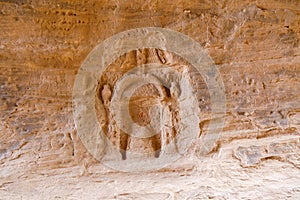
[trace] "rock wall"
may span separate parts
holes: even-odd
[[[39,0],[0,0],[0,199],[185,199],[300,199],[300,193],[300,75],[300,0],[247,0],[147,1],[88,1],[66,0],[45,1]],[[212,150],[203,156],[199,150],[201,138],[207,134],[209,124],[217,119],[211,118],[211,97],[203,77],[189,73],[193,89],[199,104],[199,131],[196,135],[196,139],[180,159],[163,168],[141,173],[128,173],[109,168],[93,157],[79,137],[73,116],[73,86],[81,65],[95,47],[106,39],[123,31],[143,27],[160,27],[170,29],[184,34],[200,44],[216,65],[225,89],[226,112],[222,117],[226,122]],[[170,65],[182,74],[181,68],[193,69],[189,62],[171,52],[148,48],[131,51],[120,57],[108,67],[95,90],[97,117],[111,142],[120,148],[120,155],[124,160],[117,161],[119,166],[127,162],[124,152],[129,149],[147,154],[146,158],[159,157],[163,142],[160,134],[144,140],[113,135],[108,126],[112,118],[105,111],[105,98],[112,100],[108,90],[103,92],[105,84],[112,94],[116,84],[128,70],[137,65],[153,63]],[[152,84],[140,87],[132,96],[129,110],[133,121],[142,126],[150,122],[149,112],[161,94]],[[176,111],[177,99],[172,97],[170,86],[165,88],[172,109]],[[172,138],[178,129],[173,115],[175,130],[167,136]]]

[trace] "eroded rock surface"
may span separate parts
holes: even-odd
[[[36,0],[28,1],[0,0],[0,199],[148,199],[300,199],[299,147],[300,127],[300,75],[300,0],[268,0],[173,1],[80,1],[66,0],[44,1]],[[77,73],[84,60],[96,45],[115,34],[129,29],[154,26],[167,28],[183,33],[198,42],[207,52],[216,64],[225,86],[226,98],[226,123],[211,154],[204,156],[199,151],[199,141],[207,132],[211,119],[210,95],[203,78],[195,73],[189,75],[201,111],[199,115],[200,123],[196,142],[192,143],[184,157],[162,169],[145,173],[122,173],[105,167],[89,153],[78,136],[73,117],[73,87]],[[95,106],[98,120],[109,133],[107,107],[113,95],[113,87],[127,71],[137,65],[152,63],[171,65],[179,70],[181,65],[191,69],[189,62],[171,53],[148,48],[136,50],[119,57],[100,78]],[[141,126],[149,122],[149,112],[159,97],[159,92],[149,85],[139,88],[131,98],[130,111],[133,120]],[[129,140],[112,135],[108,137],[114,144],[119,143],[122,150],[130,148],[160,157],[155,152],[161,148],[161,137],[143,140]],[[176,101],[170,104],[176,107]]]
[[[295,140],[290,140],[286,142],[274,142],[267,145],[261,146],[238,147],[234,152],[234,156],[241,160],[241,162],[242,166],[247,167],[251,167],[256,166],[262,162],[263,160],[270,159],[274,159],[285,162],[289,162],[293,164],[295,167],[299,168],[299,150],[300,146],[299,139]]]

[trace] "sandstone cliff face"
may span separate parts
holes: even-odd
[[[49,2],[36,0],[28,1],[0,0],[0,163],[0,199],[185,199],[300,199],[300,193],[300,54],[300,0],[294,0],[231,0],[210,1],[206,0],[190,1],[92,1],[58,0]],[[226,122],[212,151],[204,155],[199,152],[202,137],[207,133],[209,125],[215,119],[211,119],[210,94],[204,81],[205,77],[189,75],[199,104],[199,132],[196,140],[179,160],[164,168],[141,173],[126,173],[110,169],[91,155],[80,139],[73,119],[73,86],[80,67],[93,48],[107,38],[123,31],[143,27],[163,27],[182,33],[193,39],[205,49],[216,65],[224,84],[225,92],[226,112],[222,117]],[[147,48],[129,52],[119,58],[107,68],[100,80],[95,94],[97,117],[111,142],[124,150],[141,151],[150,156],[144,158],[159,157],[162,141],[161,135],[142,140],[112,135],[109,128],[110,117],[105,106],[105,98],[112,100],[109,92],[128,70],[137,65],[152,63],[165,64],[172,66],[181,73],[182,66],[191,69],[190,63],[170,52]],[[142,126],[150,122],[149,112],[159,97],[159,91],[151,84],[140,87],[131,97],[129,111],[134,121]],[[175,110],[178,106],[176,98],[172,98],[171,90],[165,89],[171,108]],[[127,162],[126,157],[121,150],[120,154]],[[175,127],[178,120],[173,115]],[[117,163],[122,165],[122,160]]]

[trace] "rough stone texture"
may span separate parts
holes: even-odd
[[[300,199],[299,147],[300,129],[300,47],[300,0],[231,0],[210,1],[206,0],[192,1],[89,1],[64,0],[58,1],[0,0],[0,156],[0,199],[188,199]],[[77,135],[72,114],[72,89],[78,69],[91,50],[106,38],[127,29],[150,26],[164,27],[186,34],[201,44],[216,63],[225,84],[227,108],[226,125],[220,135],[218,146],[213,153],[202,158],[194,147],[185,157],[165,168],[147,173],[121,173],[107,168],[89,154]],[[153,50],[141,50],[134,64],[143,63],[151,58]],[[201,134],[205,132],[210,121],[208,117],[200,122]],[[209,95],[202,95],[203,108],[209,107]],[[129,53],[118,61],[132,60]],[[161,62],[157,56],[154,61]]]

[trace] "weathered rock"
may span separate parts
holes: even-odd
[[[279,143],[275,142],[267,145],[261,146],[239,147],[236,149],[234,154],[237,158],[241,160],[241,162],[242,166],[247,167],[251,167],[256,166],[262,162],[263,160],[270,159],[274,159],[285,162],[289,162],[299,168],[299,156],[300,146],[299,139],[295,140],[290,140],[286,142],[281,142]]]
[[[87,1],[57,0],[49,2],[36,0],[29,1],[1,0],[0,5],[0,199],[133,199],[137,198],[154,199],[300,199],[299,147],[300,129],[300,44],[300,0],[295,0],[232,0],[210,1],[206,0],[192,1],[173,0],[155,1]],[[225,86],[226,114],[222,117],[226,122],[210,154],[203,154],[201,149],[203,137],[208,135],[210,122],[218,123],[219,118],[212,118],[211,96],[204,77],[190,70],[188,76],[199,106],[199,133],[195,135],[196,139],[180,159],[162,169],[140,173],[123,173],[108,168],[92,156],[80,138],[73,117],[73,86],[80,67],[93,48],[107,38],[123,31],[143,27],[163,27],[185,34],[200,44],[215,63]],[[158,161],[162,142],[160,133],[149,139],[137,139],[110,135],[109,121],[111,117],[106,112],[113,94],[113,88],[126,72],[138,65],[150,63],[157,63],[171,66],[182,74],[185,68],[193,70],[190,62],[173,53],[153,48],[146,48],[131,51],[117,58],[98,79],[95,108],[97,112],[97,119],[108,136],[108,140],[123,150],[132,150],[145,153],[145,163]],[[133,121],[143,126],[152,121],[149,113],[159,98],[159,91],[152,85],[139,87],[130,100],[130,113]],[[130,166],[130,157],[125,160],[121,150],[118,163]],[[170,98],[168,102],[174,111],[178,107],[176,98]],[[178,123],[177,117],[172,117],[172,123]],[[99,137],[102,143],[96,142],[100,147],[106,143]],[[180,92],[172,89],[174,95]]]

